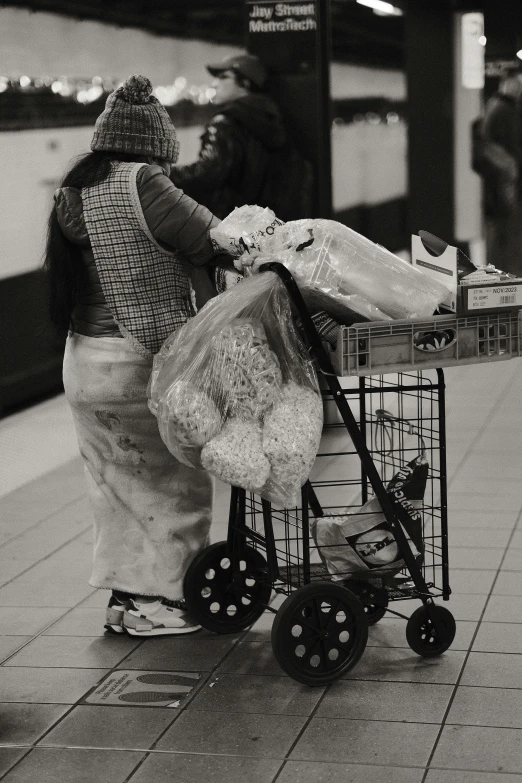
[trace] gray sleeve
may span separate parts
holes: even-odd
[[[155,240],[188,261],[194,266],[204,266],[215,254],[208,231],[221,222],[209,210],[184,194],[166,175],[160,166],[145,166],[138,172],[137,183],[139,197],[146,223]]]

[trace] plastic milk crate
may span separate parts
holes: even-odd
[[[452,314],[435,316],[428,319],[420,319],[370,322],[342,327],[335,352],[331,355],[332,363],[340,376],[358,376],[382,374],[425,368],[437,368],[510,359],[521,355],[522,311],[500,311],[486,315],[461,317]]]

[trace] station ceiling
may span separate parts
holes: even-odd
[[[14,0],[7,2],[0,0],[0,6],[22,7],[37,11],[53,12],[79,19],[96,20],[121,26],[137,27],[159,35],[188,38],[241,46],[244,42],[243,20],[244,0],[108,0]],[[403,32],[404,18],[400,16],[377,16],[370,8],[360,5],[354,0],[331,0],[332,18],[332,54],[335,61],[389,68],[403,68]],[[480,6],[482,0],[413,0],[453,9]],[[405,8],[408,0],[393,0],[394,5]]]

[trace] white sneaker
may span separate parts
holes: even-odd
[[[115,596],[111,595],[106,611],[106,615],[104,628],[110,633],[124,634],[125,630],[123,624],[124,611],[130,607],[131,601],[130,597],[127,599],[122,599]]]
[[[175,635],[195,632],[201,628],[189,614],[183,600],[173,601],[164,599],[155,601],[141,602],[133,599],[129,608],[125,610],[123,620],[123,627],[131,635],[143,637],[162,635]]]

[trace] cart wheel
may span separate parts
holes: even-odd
[[[356,595],[363,605],[368,625],[371,626],[375,624],[385,615],[389,601],[387,592],[384,588],[373,585],[365,580],[353,578],[344,581],[343,584]]]
[[[424,657],[435,657],[445,652],[453,642],[456,632],[456,625],[454,617],[449,610],[444,607],[436,605],[431,610],[436,612],[444,629],[441,635],[437,633],[430,619],[427,608],[423,605],[416,609],[407,621],[406,630],[406,637],[408,644],[413,651]]]
[[[253,624],[261,615],[269,602],[272,588],[267,572],[267,564],[262,554],[248,545],[244,546],[239,565],[239,571],[233,572],[232,565],[227,553],[227,542],[218,542],[202,550],[191,563],[187,571],[184,582],[184,596],[189,610],[197,621],[206,629],[221,634],[231,633],[243,630]]]
[[[350,591],[343,586],[328,582],[315,582],[299,589],[290,595],[280,607],[274,620],[271,639],[275,658],[283,670],[294,679],[308,685],[322,685],[334,681],[355,666],[364,651],[368,635],[368,625],[362,604]]]

